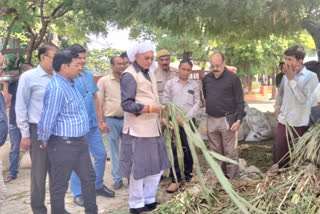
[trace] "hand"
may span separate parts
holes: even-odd
[[[276,108],[275,111],[275,117],[276,121],[278,121],[278,117],[281,112],[281,109],[280,108]]]
[[[294,79],[297,73],[298,67],[294,67],[293,65],[284,65],[284,72],[287,77],[289,81]]]
[[[232,124],[232,125],[230,130],[233,131],[238,131],[240,127],[241,122],[240,121],[240,120],[237,121]]]
[[[183,121],[180,116],[177,116],[177,121],[179,126],[184,127]]]
[[[165,110],[165,106],[163,105],[154,105],[156,106],[152,106],[152,113],[160,113],[161,110],[163,114]]]
[[[7,93],[4,93],[4,96],[6,108],[9,108],[11,104],[11,101],[12,95]]]
[[[173,130],[173,125],[171,121],[170,120],[168,126],[169,130]],[[166,125],[166,120],[167,119],[163,118],[162,117],[161,122],[165,127]]]
[[[99,128],[102,133],[109,133],[110,132],[110,128],[104,121],[100,121],[99,124]]]
[[[45,149],[47,146],[48,142],[45,142],[41,144],[40,147],[41,149]]]
[[[21,151],[30,151],[31,141],[30,137],[26,138],[22,138],[21,141],[20,147]]]

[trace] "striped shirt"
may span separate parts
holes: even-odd
[[[39,123],[38,124],[38,133],[39,139],[43,142],[47,142],[51,135],[59,136],[64,137],[78,137],[83,136],[87,134],[89,130],[89,121],[88,116],[84,102],[83,98],[77,89],[73,85],[73,83],[57,73],[52,79],[48,85],[45,95],[44,99],[44,103]]]

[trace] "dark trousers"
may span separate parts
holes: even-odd
[[[288,166],[288,162],[290,161],[289,153],[288,155],[289,150],[288,143],[290,144],[291,149],[292,147],[293,146],[291,137],[289,135],[288,138],[289,142],[287,140],[286,131],[286,126],[280,123],[278,123],[278,129],[277,144],[276,149],[277,147],[277,157],[278,155],[277,161],[279,161],[278,163],[278,167],[281,168]],[[300,127],[292,127],[297,131],[292,130],[294,138],[296,139],[298,137],[296,133],[297,132],[299,136],[302,136],[307,131],[309,127],[307,126],[304,126]]]
[[[186,134],[183,128],[179,126],[180,137],[182,146],[183,147],[184,161],[184,172],[186,181],[189,181],[192,177],[191,172],[192,174],[193,166],[193,160],[192,156],[188,143]],[[178,162],[177,150],[175,145],[176,144],[172,143],[173,156],[174,160],[174,165],[177,177],[177,181],[180,182],[182,177],[181,178],[181,174]],[[172,169],[171,167],[170,172],[171,172],[170,175],[172,179],[172,182],[175,182],[175,180]]]
[[[84,201],[85,211],[86,214],[96,214],[97,212],[95,183],[96,177],[88,151],[88,146],[85,137],[73,138],[68,138],[53,136],[52,135],[48,142],[48,147],[47,149],[49,158],[51,165],[52,182],[50,196],[51,194],[51,214],[63,214],[65,211],[65,205],[64,200],[66,191],[67,191],[69,179],[72,172],[74,170],[80,178]]]
[[[51,183],[50,174],[50,166],[46,148],[41,150],[40,146],[40,142],[38,141],[37,128],[37,124],[30,124],[30,129],[31,147],[30,154],[32,163],[31,172],[31,207],[34,214],[47,214],[47,209],[45,205],[46,181],[47,171],[49,174],[49,188]]]

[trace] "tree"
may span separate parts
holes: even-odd
[[[105,1],[105,3],[110,9],[107,14],[108,20],[116,23],[121,27],[131,26],[137,24],[147,25],[152,27],[170,31],[178,35],[185,33],[193,35],[199,38],[202,34],[208,35],[223,36],[229,41],[236,40],[241,40],[248,41],[267,38],[272,34],[276,36],[283,35],[288,35],[302,29],[300,24],[303,17],[317,17],[320,11],[319,0],[307,0],[303,1],[297,0],[246,0],[242,1],[234,0],[199,0],[195,1],[189,0],[172,1],[168,0],[151,0],[147,1],[131,0]]]
[[[89,10],[86,6],[88,3],[84,0],[52,0],[48,1],[42,0],[2,0],[0,3],[0,15],[7,24],[7,28],[2,53],[8,53],[7,48],[9,40],[14,33],[23,33],[28,38],[27,47],[14,50],[17,52],[27,52],[27,62],[31,62],[33,51],[37,49],[42,42],[51,40],[51,33],[56,33],[67,37],[71,35],[74,41],[85,41],[85,32],[106,32],[106,26],[104,18],[95,14],[94,10]]]
[[[109,60],[110,62],[111,57],[115,56],[119,56],[123,51],[114,49],[112,48],[106,48],[108,49],[99,50],[95,49],[89,52],[87,56],[87,63],[86,67],[92,72],[95,74],[99,75],[103,75],[107,73],[111,70]]]

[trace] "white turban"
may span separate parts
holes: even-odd
[[[135,55],[138,54],[144,53],[149,51],[153,51],[155,56],[155,46],[150,42],[142,42],[137,44],[133,47],[128,50],[127,53],[128,57],[131,62],[134,62],[135,60]],[[149,70],[153,72],[156,66],[154,60]]]

